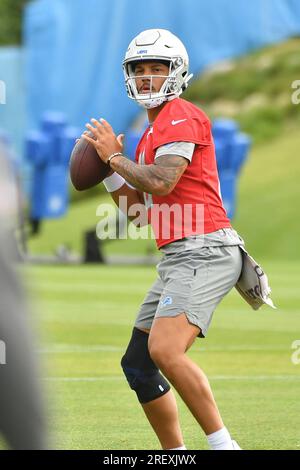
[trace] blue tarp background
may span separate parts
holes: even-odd
[[[140,109],[126,95],[121,65],[126,49],[131,39],[142,30],[155,27],[169,29],[181,38],[190,54],[191,71],[196,74],[209,64],[218,60],[242,54],[252,49],[276,42],[300,33],[300,2],[296,0],[176,0],[151,0],[144,2],[133,0],[41,0],[33,2],[27,9],[25,23],[26,75],[29,92],[28,100],[31,123],[36,123],[42,111],[47,108],[65,110],[71,124],[82,126],[91,117],[104,117],[113,124],[117,131],[124,131]]]
[[[58,110],[66,113],[69,124],[83,128],[86,121],[92,117],[104,117],[111,122],[117,132],[124,132],[141,109],[126,96],[121,64],[128,44],[135,35],[147,28],[167,28],[180,37],[185,44],[190,56],[191,70],[196,76],[208,65],[223,59],[240,55],[250,50],[300,34],[300,1],[296,0],[170,0],[150,0],[143,2],[132,0],[35,0],[26,7],[24,22],[24,48],[0,48],[0,80],[7,80],[7,105],[0,105],[0,127],[10,131],[20,148],[21,139],[25,130],[36,126],[44,110]],[[24,99],[26,103],[27,119],[25,123]]]

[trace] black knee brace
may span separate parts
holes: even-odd
[[[134,328],[127,350],[121,361],[121,365],[130,387],[136,392],[138,399],[141,403],[147,403],[165,394],[170,390],[170,386],[164,377],[159,372],[157,367],[151,358],[148,349],[148,334],[136,328]]]

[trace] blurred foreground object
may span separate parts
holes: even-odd
[[[37,366],[34,354],[34,344],[29,323],[27,302],[20,282],[15,271],[13,264],[17,257],[16,245],[11,233],[16,215],[16,189],[14,185],[14,180],[11,176],[3,148],[0,143],[0,388],[1,392],[0,407],[0,431],[5,438],[9,447],[13,449],[45,449],[45,428],[44,415],[39,381],[37,375]]]
[[[17,244],[18,257],[23,259],[27,252],[27,239],[25,229],[25,222],[26,218],[25,211],[26,204],[22,186],[20,168],[16,155],[13,150],[11,137],[8,133],[1,129],[0,130],[0,135],[1,159],[3,171],[0,176],[1,182],[1,190],[0,209],[2,224],[5,224],[5,229],[10,232],[11,235]]]

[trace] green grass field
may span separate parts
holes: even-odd
[[[159,445],[135,397],[123,377],[119,363],[130,336],[136,310],[156,275],[154,267],[107,267],[103,266],[69,267],[36,267],[27,268],[26,277],[39,326],[42,369],[44,374],[43,383],[47,392],[49,409],[49,423],[53,448],[68,449],[159,449]],[[252,311],[235,290],[223,301],[217,310],[208,337],[204,340],[197,340],[189,353],[208,375],[224,420],[234,437],[247,449],[300,449],[300,365],[294,365],[291,360],[293,340],[300,339],[299,293],[300,269],[296,262],[266,262],[262,265],[268,273],[273,290],[273,299],[278,307],[277,311],[266,307],[257,312]],[[186,444],[189,449],[207,449],[206,438],[179,398],[180,416]]]

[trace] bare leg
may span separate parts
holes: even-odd
[[[142,405],[144,412],[157,436],[163,449],[169,449],[183,446],[183,440],[182,433],[180,428],[177,405],[175,397],[172,390],[161,397],[152,401]],[[149,334],[150,330],[142,329],[141,330]]]
[[[145,413],[160,442],[163,449],[170,449],[183,446],[183,439],[179,423],[177,406],[175,397],[171,389],[168,393],[157,399],[142,405]]]
[[[186,350],[190,347],[200,330],[195,326],[189,323],[184,313],[174,318],[159,318],[154,321],[149,338],[149,351],[152,358],[162,372],[170,381],[176,389],[206,434],[210,434],[221,429],[224,425],[216,404],[208,381],[203,371],[185,355]]]

